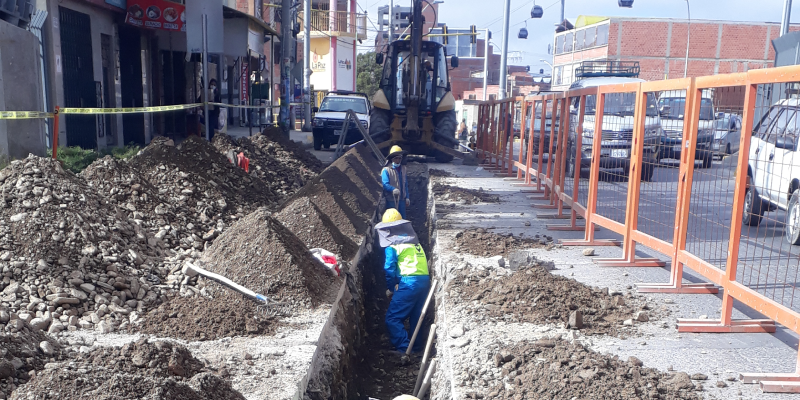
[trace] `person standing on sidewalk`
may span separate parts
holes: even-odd
[[[213,140],[215,130],[219,128],[219,120],[220,110],[218,106],[208,105],[209,115],[208,117],[205,116],[201,117],[201,123],[204,124],[209,133],[209,140]],[[201,96],[198,96],[197,102],[206,102],[204,101],[220,103],[220,97],[217,88],[217,80],[212,78],[209,82],[209,89],[202,92]]]
[[[402,165],[404,153],[400,147],[396,145],[390,149],[390,153],[387,157],[387,165],[381,170],[381,179],[386,200],[385,209],[395,209],[401,214],[402,218],[406,218],[406,209],[410,204],[406,167]]]

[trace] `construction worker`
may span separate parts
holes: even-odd
[[[381,224],[376,225],[376,229],[391,232],[381,237],[381,246],[385,248],[385,260],[384,267],[387,285],[387,290],[386,294],[391,300],[385,319],[391,342],[397,351],[406,352],[409,345],[409,335],[404,326],[404,320],[409,319],[410,332],[414,332],[422,311],[431,284],[429,275],[426,256],[410,223],[402,218],[398,210],[391,208],[384,213]],[[412,350],[421,351],[426,343],[422,340],[416,340]]]
[[[381,178],[384,191],[384,196],[386,199],[386,209],[395,208],[405,220],[406,217],[406,209],[410,204],[406,168],[402,163],[404,152],[398,145],[393,145],[387,158],[387,163],[381,172]]]

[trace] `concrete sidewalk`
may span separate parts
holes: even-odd
[[[700,395],[711,399],[780,399],[799,398],[791,394],[763,394],[757,385],[747,385],[738,381],[738,374],[746,372],[794,373],[798,357],[798,335],[780,325],[776,334],[711,334],[677,333],[676,325],[677,318],[720,318],[721,297],[712,295],[644,294],[650,304],[656,307],[665,307],[671,312],[666,319],[638,324],[641,335],[625,339],[603,336],[585,336],[578,334],[572,338],[599,352],[617,355],[624,359],[634,356],[642,360],[645,366],[665,371],[671,370],[706,374],[708,378]],[[436,268],[440,279],[447,280],[458,266],[467,262],[475,266],[497,266],[496,261],[453,251],[455,235],[465,229],[481,227],[496,233],[510,233],[532,237],[537,234],[551,236],[555,239],[581,239],[584,232],[566,232],[548,231],[545,225],[563,223],[568,221],[537,218],[537,214],[553,213],[553,210],[537,210],[530,206],[534,203],[509,182],[480,168],[457,165],[437,165],[431,167],[448,171],[457,177],[450,178],[435,177],[433,181],[463,188],[486,190],[501,197],[501,204],[458,205],[436,198]],[[459,311],[463,306],[448,298],[446,291],[441,291],[437,298],[438,344],[440,363],[444,363],[437,375],[434,398],[462,399],[472,388],[461,378],[469,374],[469,364],[454,362],[466,355],[468,347],[462,349],[457,341],[446,334],[455,323],[470,328],[467,336],[475,342],[487,336],[510,344],[541,337],[543,332],[557,336],[564,333],[561,327],[523,323],[485,323]],[[535,256],[546,261],[553,261],[557,267],[552,273],[572,278],[587,285],[636,294],[636,284],[669,281],[669,268],[617,268],[599,267],[582,254],[584,247],[557,247],[551,250],[539,250]],[[595,252],[597,257],[621,257],[621,249],[617,247],[596,247]],[[740,304],[734,311],[733,318],[763,318]],[[695,282],[703,280],[686,267],[684,279]],[[597,237],[620,239],[607,230],[598,230]],[[722,380],[729,386],[720,389],[714,384]]]

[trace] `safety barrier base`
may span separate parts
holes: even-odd
[[[678,319],[678,332],[705,333],[774,333],[777,329],[774,321],[766,319],[736,320],[731,320],[730,324],[725,324],[720,320],[696,319]]]
[[[572,215],[564,214],[557,214],[547,213],[541,214],[543,213],[537,213],[537,218],[540,219],[570,219]],[[578,219],[582,219],[582,217],[578,216],[577,217]],[[567,206],[565,203],[564,207],[567,208]]]
[[[623,243],[619,240],[593,240],[589,241],[585,240],[560,240],[560,244],[564,246],[591,246],[595,247],[608,246],[615,246],[619,247]]]
[[[585,231],[585,226],[581,226],[577,225],[576,226],[566,225],[546,225],[546,229],[548,230],[557,231]]]
[[[739,378],[743,383],[748,384],[758,383],[763,392],[780,393],[800,393],[800,374],[796,373],[744,373],[739,375]]]
[[[671,284],[646,283],[637,285],[637,291],[640,293],[661,293],[684,294],[716,294],[719,292],[719,288],[713,284],[709,283],[687,284]]]
[[[598,266],[607,267],[663,267],[667,265],[664,261],[654,258],[635,258],[631,259],[627,258],[598,258],[593,260]]]
[[[543,209],[557,209],[559,208],[559,204],[532,204],[531,206],[532,208]],[[562,205],[563,209],[569,209],[569,207],[565,205]]]
[[[539,186],[535,183],[512,183],[511,186],[514,187],[536,187]],[[542,193],[545,191],[542,189],[520,189],[519,193]]]

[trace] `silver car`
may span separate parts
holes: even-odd
[[[724,113],[719,113],[714,128],[714,140],[712,146],[715,156],[721,158],[735,153],[739,151],[739,147],[741,132],[741,116],[736,114]]]

